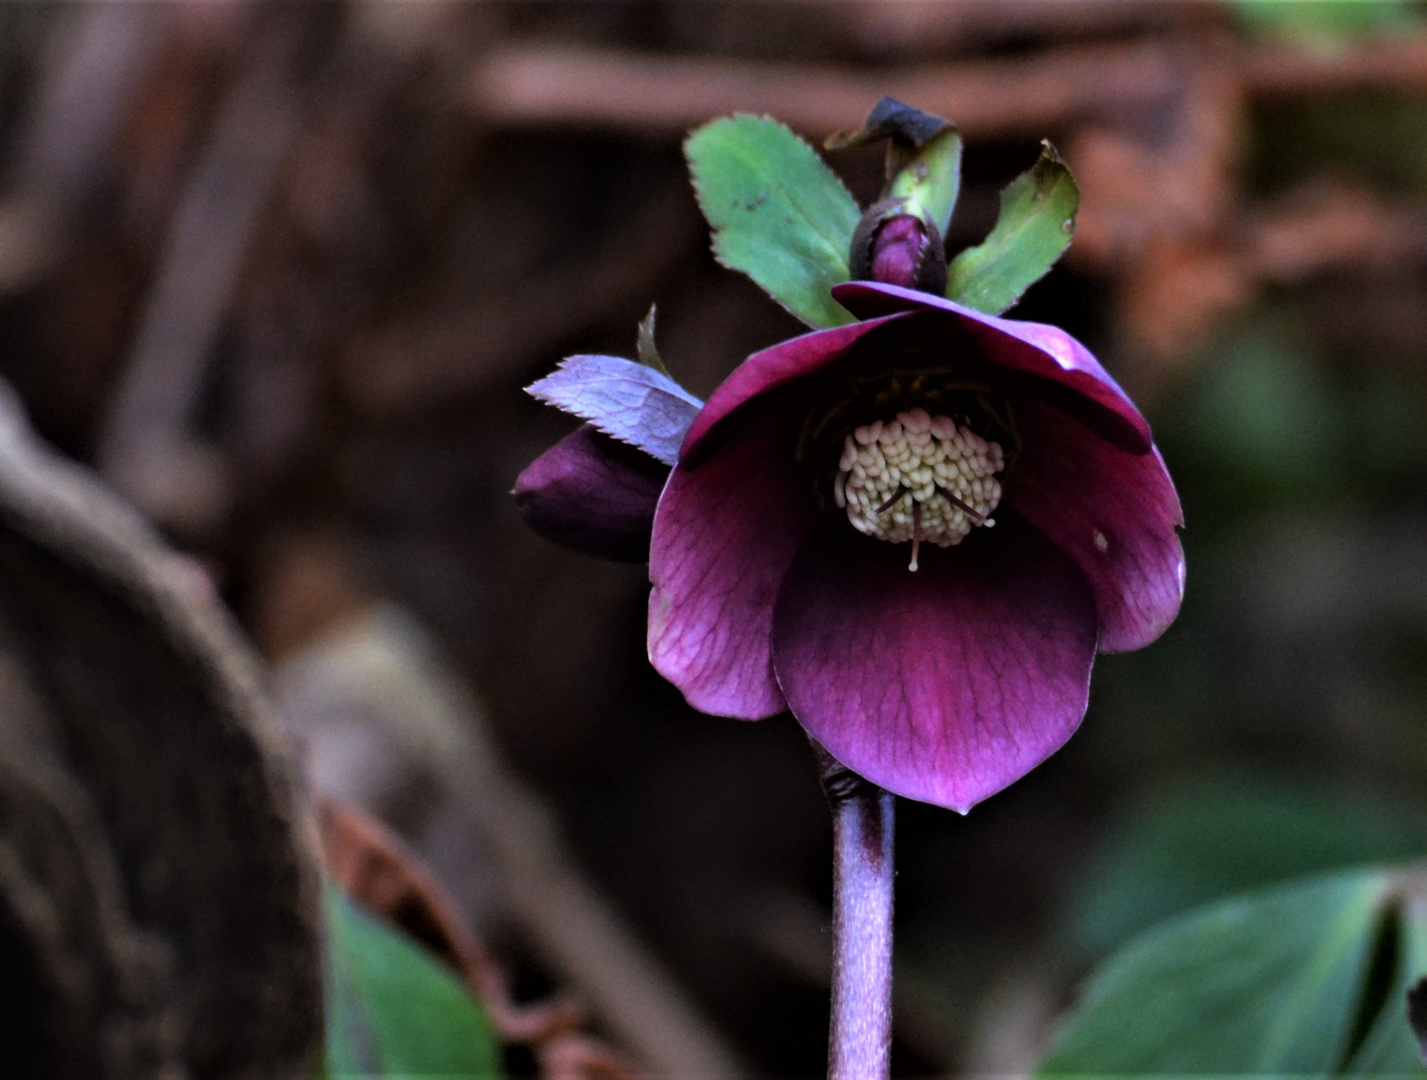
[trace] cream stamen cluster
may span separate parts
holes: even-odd
[[[856,427],[846,438],[834,487],[836,505],[845,509],[852,526],[864,534],[895,543],[913,541],[910,569],[916,570],[919,542],[927,541],[944,548],[961,542],[975,525],[995,525],[989,516],[1001,500],[1001,486],[995,475],[1004,469],[1003,448],[944,416],[933,417],[920,407],[898,413],[895,420]]]

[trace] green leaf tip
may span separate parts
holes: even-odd
[[[712,230],[712,251],[721,265],[744,273],[788,311],[813,328],[827,328],[852,322],[851,316],[830,297],[831,287],[849,279],[847,256],[861,211],[842,183],[809,144],[773,118],[737,114],[704,124],[686,139],[684,149],[698,203]]]
[[[1048,140],[1036,165],[1015,179],[1002,193],[1000,213],[996,225],[982,244],[962,251],[949,265],[947,297],[988,314],[1000,314],[1017,302],[1028,287],[1043,277],[1070,244],[1079,203],[1079,189],[1070,171]]]
[[[376,917],[329,882],[324,885],[324,962],[326,1037],[325,1075],[333,1080],[360,1077],[460,1076],[463,1080],[501,1080],[500,1049],[489,1019],[456,973],[418,943]]]
[[[663,362],[655,342],[656,306],[652,304],[645,318],[638,323],[636,350],[639,363],[671,378],[672,376]]]

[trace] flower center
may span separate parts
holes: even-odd
[[[878,421],[855,428],[845,439],[834,485],[834,501],[845,510],[852,526],[867,535],[893,543],[912,542],[909,570],[917,571],[920,542],[927,541],[943,548],[960,543],[975,526],[994,526],[989,516],[1001,500],[1002,488],[996,477],[1006,466],[1002,447],[943,415],[930,416],[924,408],[899,411],[891,422]]]

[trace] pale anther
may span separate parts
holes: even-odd
[[[1003,448],[945,416],[931,416],[925,409],[915,408],[898,413],[893,420],[856,427],[846,438],[833,488],[835,503],[846,511],[851,525],[864,534],[894,543],[913,542],[910,569],[917,569],[919,544],[924,541],[945,548],[961,542],[975,526],[995,524],[989,517],[1001,500],[1001,483],[996,477],[1005,467]]]

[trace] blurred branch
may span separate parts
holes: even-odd
[[[1380,273],[1388,269],[1427,266],[1427,212],[1418,204],[1389,201],[1364,189],[1329,183],[1307,184],[1262,207],[1238,212],[1212,231],[1153,237],[1134,256],[1134,273],[1121,273],[1120,314],[1124,333],[1150,363],[1140,365],[1134,374],[1136,389],[1152,392],[1178,361],[1189,355],[1235,312],[1247,306],[1267,284],[1295,285],[1328,272]]]
[[[632,1080],[631,1068],[609,1049],[578,1030],[586,1021],[585,1011],[567,995],[532,1003],[516,1003],[506,973],[475,937],[463,919],[457,901],[404,843],[374,818],[353,807],[319,796],[317,809],[326,870],[345,892],[427,945],[460,971],[483,1004],[504,1043],[531,1046],[542,1067],[542,1080]]]
[[[569,259],[512,292],[473,300],[463,291],[438,310],[421,310],[369,336],[356,339],[343,361],[345,388],[360,407],[372,413],[417,411],[456,394],[474,394],[504,379],[535,356],[546,354],[583,327],[600,322],[622,307],[643,308],[649,294],[670,269],[684,259],[699,237],[698,219],[682,177],[654,195],[620,233],[617,244]]]
[[[288,19],[272,22],[241,78],[227,95],[206,149],[192,175],[175,218],[159,272],[126,370],[110,404],[95,457],[105,477],[161,523],[189,532],[211,528],[225,513],[228,483],[215,456],[190,434],[213,346],[233,298],[242,263],[272,183],[299,129],[289,68],[302,37]]]
[[[1384,270],[1396,266],[1427,263],[1427,209],[1419,202],[1391,202],[1364,188],[1334,183],[1315,183],[1292,192],[1248,215],[1243,241],[1250,268],[1265,280],[1280,284],[1294,284],[1326,269]]]
[[[76,212],[106,175],[121,116],[161,37],[155,10],[144,5],[94,4],[73,8],[74,26],[54,36],[42,66],[39,89],[16,145],[14,162],[5,179],[5,196],[0,201],[0,295],[27,286],[63,255]]]
[[[894,51],[900,55],[980,47],[991,43],[1026,36],[1063,41],[1073,37],[1171,28],[1193,22],[1212,22],[1221,16],[1215,6],[1199,0],[1155,0],[1146,3],[1123,0],[998,0],[994,3],[948,3],[944,0],[903,0],[890,4],[882,0],[863,0],[853,3],[822,4],[824,17],[844,19],[855,42],[882,55]]]
[[[475,117],[493,124],[598,126],[675,133],[727,112],[770,113],[804,132],[829,133],[855,123],[878,97],[887,93],[954,120],[968,137],[1035,136],[1079,118],[1125,114],[1174,95],[1187,72],[1208,67],[1238,82],[1249,96],[1275,97],[1356,90],[1391,90],[1416,94],[1427,88],[1427,37],[1369,42],[1323,54],[1290,46],[1212,39],[1188,49],[1153,40],[1058,49],[1004,59],[932,63],[873,71],[734,60],[665,56],[548,46],[496,48],[477,63],[467,79],[466,98]]]
[[[930,64],[866,73],[837,68],[698,58],[662,57],[561,47],[497,48],[476,64],[465,87],[470,108],[478,119],[498,124],[598,126],[677,133],[715,116],[734,111],[772,114],[801,131],[824,134],[854,125],[884,93],[915,103],[922,109],[951,118],[971,138],[1002,134],[1037,135],[1080,114],[1130,107],[1165,96],[1175,88],[1175,68],[1170,50],[1156,43],[1052,51],[1026,59]]]
[[[1415,36],[1375,40],[1348,47],[1319,50],[1282,44],[1242,46],[1235,52],[1234,63],[1246,87],[1257,97],[1272,98],[1365,91],[1379,91],[1412,94],[1427,92],[1427,37]]]

